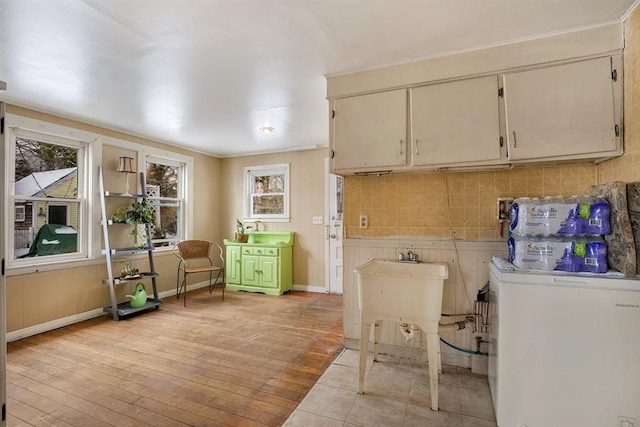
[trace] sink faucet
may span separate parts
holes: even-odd
[[[412,251],[408,251],[407,256],[408,260],[413,262],[417,262],[419,259],[419,258],[418,254],[417,254]]]
[[[261,222],[260,220],[256,220],[254,224],[255,230],[255,231],[259,231],[259,225]]]

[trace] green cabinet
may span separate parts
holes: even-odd
[[[281,295],[285,292],[292,290],[293,283],[292,274],[292,262],[293,232],[254,232],[249,235],[248,243],[242,243],[231,240],[225,240],[226,256],[227,289],[255,292],[260,292],[271,295]]]

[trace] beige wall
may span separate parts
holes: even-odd
[[[243,168],[249,166],[290,163],[290,207],[291,223],[265,223],[266,229],[273,231],[295,231],[293,261],[293,285],[325,287],[324,236],[324,225],[312,225],[312,216],[324,216],[325,210],[325,159],[328,155],[328,149],[312,150],[230,158],[222,159],[222,175],[224,179],[218,183],[222,189],[222,204],[225,208],[221,218],[223,232],[226,238],[233,238],[235,218],[242,218],[243,210]]]
[[[102,279],[108,277],[103,255],[92,260],[65,266],[41,268],[38,272],[16,275],[9,271],[6,286],[7,310],[7,331],[11,332],[94,310],[110,304],[107,286],[102,284]],[[221,191],[221,159],[188,150],[74,121],[9,105],[8,112],[95,133],[138,144],[150,146],[194,157],[194,226],[192,232],[192,237],[216,241],[221,244],[224,234],[221,228],[221,211],[224,205],[220,203]],[[102,153],[106,186],[117,191],[124,191],[125,183],[122,174],[115,172],[119,155],[135,155],[134,152],[105,145]],[[159,292],[175,290],[177,261],[172,253],[156,253],[155,266],[160,275],[158,279]],[[126,294],[131,294],[133,285],[117,286],[118,300],[124,300]],[[148,269],[146,255],[134,258],[132,264],[142,270]],[[136,189],[137,177],[130,175],[130,190]],[[114,271],[120,270],[120,260],[113,263]],[[94,224],[93,231],[102,234],[102,229]],[[90,209],[95,212],[99,207],[99,201]],[[122,238],[128,239],[128,230],[124,230]]]

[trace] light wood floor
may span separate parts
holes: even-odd
[[[173,297],[166,299],[159,309],[116,322],[105,316],[32,337],[9,343],[7,364],[8,426],[166,426],[232,426],[281,425],[307,393],[342,348],[342,296],[294,292],[278,297],[239,292],[226,292],[224,302],[218,289],[211,296],[205,288],[188,293],[187,309]]]

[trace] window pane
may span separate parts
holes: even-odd
[[[181,224],[183,213],[182,214],[183,207],[180,188],[183,179],[184,167],[182,166],[163,164],[161,159],[146,160],[146,190],[152,204],[156,210],[156,224],[154,224],[152,239],[154,246],[171,246],[177,241],[182,240],[182,229]]]
[[[262,175],[254,176],[254,181],[253,190],[254,194],[273,193],[284,193],[284,175],[280,174],[281,175]]]
[[[176,240],[178,237],[178,222],[179,208],[174,206],[165,207],[164,205],[157,208],[160,212],[156,216],[159,223],[154,227],[153,236],[153,240]]]
[[[15,151],[15,196],[70,198],[75,199],[77,195],[77,179],[78,149],[34,140],[17,137]]]
[[[157,186],[157,190],[155,194],[148,194],[151,196],[178,198],[178,190],[180,171],[181,168],[176,166],[171,166],[147,161],[146,174],[147,186]]]
[[[14,238],[14,259],[39,256],[57,255],[78,252],[78,235],[81,205],[78,195],[78,167],[80,149],[22,137],[15,137],[15,175],[14,205],[17,212],[25,212],[20,217],[16,217],[13,224]]]
[[[267,196],[253,196],[253,214],[259,215],[262,214],[282,214],[284,211],[284,196],[280,195],[271,195]]]

